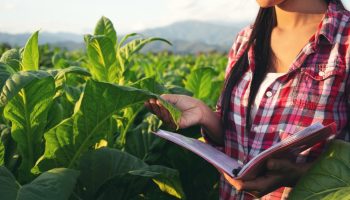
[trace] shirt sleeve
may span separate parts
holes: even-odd
[[[244,28],[241,32],[239,32],[235,39],[233,44],[227,56],[228,60],[225,71],[225,80],[226,80],[232,68],[237,61],[238,59],[243,53],[242,47],[244,47],[247,42],[249,38],[249,35],[251,31],[251,26]],[[207,143],[220,150],[220,151],[224,151],[224,146],[220,146],[210,139],[210,138],[207,134],[204,128],[201,128],[201,133],[206,143]],[[220,118],[222,118],[222,111],[221,102],[222,94],[221,94],[216,104],[215,111],[214,111],[216,115]]]

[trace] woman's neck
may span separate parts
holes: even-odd
[[[303,26],[314,25],[319,23],[327,9],[327,3],[323,0],[287,0],[275,6],[276,13],[277,19],[277,28],[287,30],[298,28]]]

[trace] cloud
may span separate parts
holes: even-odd
[[[198,0],[168,0],[166,3],[167,8],[174,9],[185,9],[187,10],[192,8],[198,5]]]
[[[4,12],[9,11],[13,11],[16,9],[17,5],[14,3],[10,2],[5,2],[1,5],[3,6],[0,6],[0,11],[6,11]]]
[[[199,1],[195,0],[169,0],[167,6],[169,9],[169,16],[167,20],[171,21],[186,20],[191,19],[195,20],[216,21],[250,21],[256,15],[258,8],[256,4],[255,0],[238,1],[230,0],[217,0],[214,4],[212,0],[203,0]]]

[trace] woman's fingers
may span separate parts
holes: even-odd
[[[231,185],[235,187],[237,191],[239,191],[243,190],[243,186],[244,182],[242,180],[238,180],[234,179],[229,175],[223,171],[222,170],[218,170],[222,173],[220,174],[223,174],[225,178]]]
[[[176,127],[176,126],[172,119],[170,114],[167,110],[161,103],[161,102],[155,99],[149,99],[148,101],[144,103],[145,105],[150,111],[151,112],[159,117],[165,124],[171,128],[175,129]]]
[[[164,121],[164,122],[169,123],[172,121],[169,119],[169,113],[163,106],[158,99],[157,101],[156,99],[156,103],[159,108],[160,112],[161,115]]]
[[[150,99],[149,102],[151,107],[154,112],[154,115],[155,113],[158,117],[160,113],[160,111],[158,105],[156,104],[156,100],[154,99]]]
[[[176,126],[173,120],[172,119],[171,115],[167,109],[163,106],[159,100],[156,101],[156,102],[160,109],[160,113],[163,121],[165,123],[172,128],[175,128]]]
[[[219,170],[224,176],[227,181],[238,191],[244,191],[258,198],[262,196],[267,193],[272,191],[276,185],[276,182],[280,181],[280,177],[275,175],[271,175],[257,178],[251,181],[247,181],[237,180],[233,178],[224,172],[220,170]]]

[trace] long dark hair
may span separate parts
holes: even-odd
[[[253,73],[252,81],[250,86],[250,90],[247,109],[246,114],[246,130],[250,130],[251,126],[251,118],[250,111],[259,88],[268,70],[268,66],[272,65],[274,60],[274,55],[270,45],[271,38],[271,34],[273,29],[277,24],[277,19],[275,10],[274,6],[269,8],[260,8],[257,16],[252,28],[252,32],[248,41],[247,46],[244,51],[242,55],[238,59],[232,68],[227,77],[225,81],[224,86],[221,97],[220,97],[222,120],[223,125],[226,127],[228,126],[228,114],[230,110],[230,105],[232,92],[233,88],[237,85],[244,72],[248,69],[248,52],[249,48],[253,45],[254,56],[255,62],[255,69]],[[328,5],[331,1],[337,3],[340,8],[345,9],[341,1],[342,0],[326,0]]]

